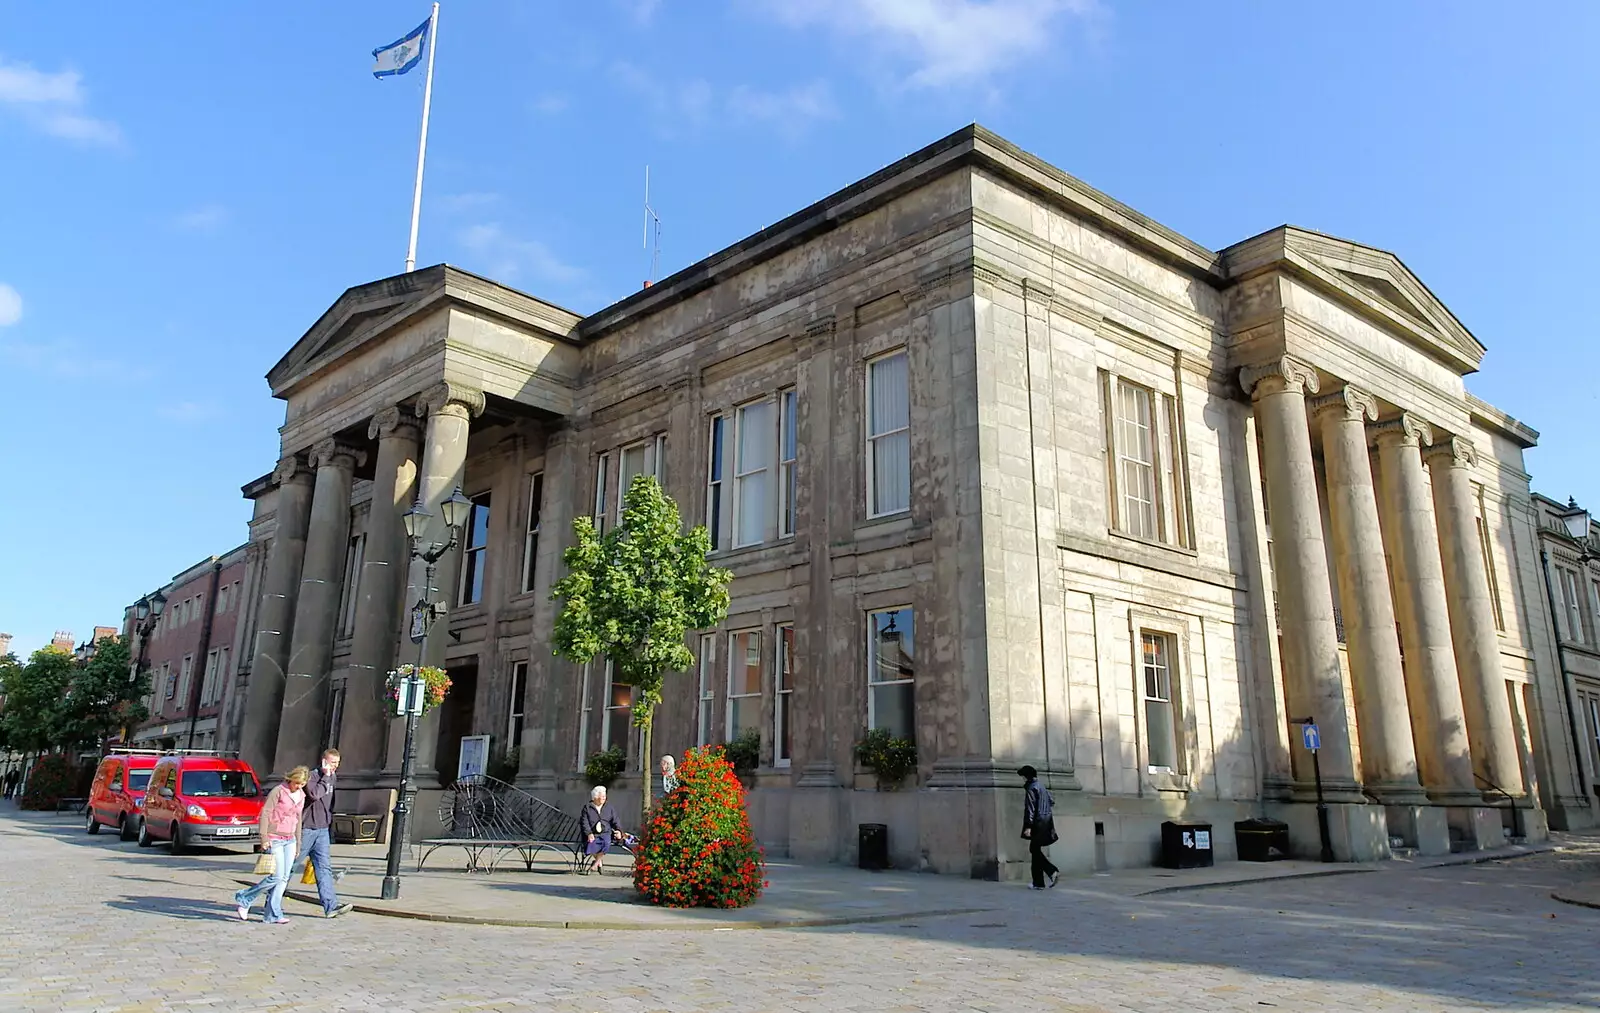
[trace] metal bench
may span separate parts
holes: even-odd
[[[429,856],[441,848],[458,847],[466,851],[468,872],[491,872],[512,854],[521,859],[529,872],[540,854],[547,850],[555,852],[576,871],[582,855],[578,819],[512,785],[484,775],[474,775],[458,780],[442,797],[438,814],[445,831],[442,836],[421,841],[417,868],[420,872]]]

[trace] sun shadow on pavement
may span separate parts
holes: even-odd
[[[152,914],[185,920],[213,921],[222,920],[238,921],[232,908],[223,905],[201,902],[186,898],[158,896],[130,896],[117,900],[106,901],[106,906],[115,909],[145,914]]]

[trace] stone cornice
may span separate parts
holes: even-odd
[[[1374,395],[1347,384],[1338,390],[1308,400],[1308,407],[1314,416],[1327,411],[1341,411],[1345,421],[1377,421],[1379,417],[1378,403]]]
[[[375,413],[368,426],[368,439],[402,438],[415,441],[420,433],[419,421],[415,415],[399,406],[390,406]]]
[[[1320,381],[1314,368],[1288,355],[1284,355],[1271,362],[1246,366],[1239,370],[1239,384],[1253,400],[1276,393],[1289,392],[1315,395],[1320,389]]]
[[[1439,442],[1431,442],[1424,452],[1424,458],[1431,464],[1436,460],[1442,461],[1448,460],[1448,466],[1471,468],[1477,464],[1479,457],[1476,449],[1469,439],[1461,436],[1451,436]]]
[[[417,402],[418,414],[424,417],[435,414],[446,414],[469,418],[481,417],[486,407],[486,399],[483,391],[443,380],[420,395]]]
[[[1433,443],[1433,431],[1430,424],[1415,414],[1407,412],[1386,420],[1370,424],[1367,431],[1373,440],[1379,442],[1390,441],[1409,446],[1419,446]]]

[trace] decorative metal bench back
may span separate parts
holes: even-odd
[[[579,837],[579,826],[576,818],[506,782],[483,775],[473,775],[457,781],[441,798],[439,813],[445,836],[464,839],[575,842]]]

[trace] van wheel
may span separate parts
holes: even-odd
[[[98,835],[101,831],[101,826],[91,807],[88,812],[86,824],[86,832],[90,835]]]
[[[170,854],[177,855],[182,853],[187,850],[182,840],[181,833],[181,829],[177,823],[173,823],[170,828]]]
[[[119,833],[119,839],[124,842],[129,842],[135,840],[136,833],[131,823],[126,814],[123,814],[119,819],[118,825]]]
[[[141,820],[137,836],[138,847],[147,848],[151,847],[154,841],[150,834],[148,825],[146,821]]]

